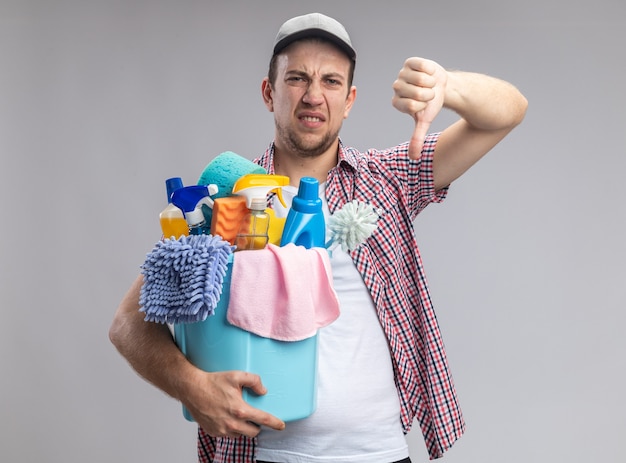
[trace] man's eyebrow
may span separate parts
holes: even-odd
[[[325,78],[332,78],[336,79],[341,80],[345,79],[345,75],[339,72],[330,72],[322,75]]]
[[[342,73],[334,71],[332,71],[322,74],[323,79],[324,78],[345,79],[344,75]],[[305,77],[309,77],[311,75],[306,71],[305,71],[297,69],[294,69],[286,71],[286,75],[296,75]]]

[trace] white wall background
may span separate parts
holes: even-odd
[[[137,377],[109,343],[107,333],[113,312],[159,234],[157,216],[165,203],[164,178],[177,175],[192,184],[213,156],[229,149],[250,158],[260,154],[273,136],[273,122],[262,103],[259,90],[276,30],[287,17],[317,10],[334,16],[347,25],[359,53],[356,84],[359,90],[357,104],[343,131],[343,141],[360,148],[385,147],[408,138],[413,122],[390,107],[391,85],[405,58],[415,54],[435,59],[446,67],[485,72],[514,82],[531,101],[525,123],[453,187],[446,203],[428,208],[417,222],[417,230],[468,431],[445,457],[447,462],[626,462],[626,320],[625,221],[626,113],[625,73],[626,7],[622,0],[424,1],[389,0],[382,2],[330,1],[252,2],[104,0],[0,0],[0,191],[3,206],[0,247],[0,460],[4,462],[190,462],[195,460],[195,427],[183,420],[178,404]],[[417,426],[408,437],[415,462],[428,460]],[[444,113],[434,129],[444,127],[453,117]]]

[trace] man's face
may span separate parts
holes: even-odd
[[[337,139],[343,121],[348,115],[356,95],[356,88],[348,88],[350,65],[349,58],[330,44],[317,41],[302,41],[291,44],[278,58],[274,85],[264,82],[264,98],[269,110],[274,112],[277,148],[308,157],[319,156],[333,146]]]

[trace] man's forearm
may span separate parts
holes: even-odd
[[[180,400],[181,396],[194,368],[186,359],[175,344],[167,326],[161,324],[144,321],[144,316],[139,310],[139,295],[143,276],[139,276],[128,291],[119,306],[109,332],[110,339],[120,353],[129,363],[135,371],[145,379],[174,398]]]
[[[523,120],[527,105],[526,99],[512,84],[494,77],[485,75],[459,71],[449,71],[444,101],[444,107],[453,110],[474,128],[482,130],[497,130],[511,128],[517,125]]]

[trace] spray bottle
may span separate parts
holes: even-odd
[[[300,181],[297,195],[293,198],[291,208],[288,213],[281,240],[281,246],[291,243],[304,246],[305,248],[320,247],[325,247],[325,221],[322,209],[322,202],[319,196],[319,183],[315,178],[309,177],[303,177]]]
[[[266,201],[268,192],[276,192],[278,199],[286,207],[282,194],[282,187],[289,185],[289,177],[285,176],[269,174],[249,174],[243,176],[235,182],[232,191],[234,195],[244,196],[249,213],[244,217],[236,240],[237,250],[246,249],[263,249],[268,242],[277,244],[280,240],[285,219],[276,218],[272,209],[267,208]]]
[[[235,239],[235,244],[237,251],[242,250],[246,250],[263,249],[267,244],[269,240],[268,230],[269,230],[270,219],[269,214],[265,211],[266,207],[266,200],[263,198],[253,198],[247,214],[243,218],[238,232]]]
[[[180,177],[174,177],[166,180],[167,199],[168,204],[159,215],[160,223],[163,235],[163,238],[171,238],[176,239],[189,234],[188,226],[182,210],[173,204],[172,203],[172,195],[174,191],[183,187],[182,181]]]
[[[179,188],[172,193],[172,203],[183,211],[188,227],[190,235],[210,234],[210,224],[207,224],[202,208],[203,204],[211,208],[213,207],[213,200],[209,196],[216,194],[218,189],[216,185],[212,184],[207,186],[196,185]]]

